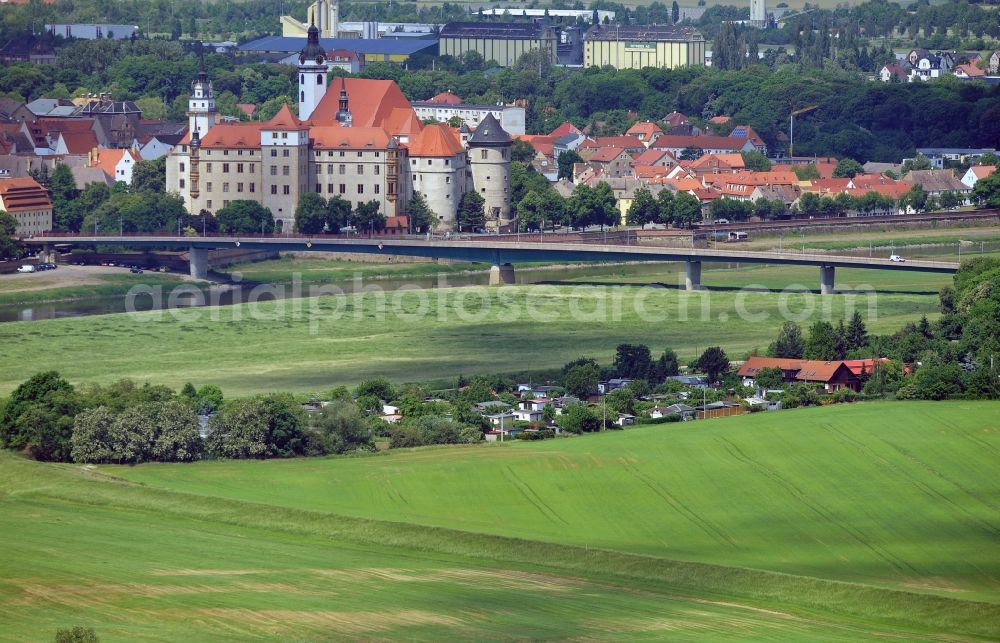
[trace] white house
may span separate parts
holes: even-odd
[[[979,180],[983,179],[993,174],[996,170],[996,166],[990,165],[979,165],[975,166],[971,166],[963,176],[961,182],[970,188],[973,188]]]
[[[142,160],[132,149],[96,149],[91,150],[89,166],[99,168],[115,182],[122,182],[128,185],[132,184],[134,166],[137,161]]]

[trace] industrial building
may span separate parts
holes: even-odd
[[[620,69],[640,69],[645,67],[674,68],[693,65],[704,66],[706,44],[703,36],[693,27],[673,25],[628,26],[624,25],[593,25],[584,35],[584,67],[610,66]]]
[[[437,52],[437,41],[418,39],[391,39],[387,38],[369,39],[320,38],[319,43],[326,51],[345,50],[358,54],[365,65],[378,62],[406,63],[412,56],[423,53],[434,56]],[[238,50],[245,54],[254,54],[266,59],[281,60],[299,52],[303,46],[303,38],[280,36],[268,36],[241,45]]]
[[[440,54],[453,56],[459,58],[469,51],[476,51],[487,61],[494,61],[501,67],[511,67],[525,53],[535,50],[542,50],[554,65],[557,61],[557,38],[555,30],[546,26],[532,23],[499,23],[455,22],[446,24],[439,32]]]

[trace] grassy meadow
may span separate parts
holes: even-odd
[[[839,406],[639,429],[540,443],[423,449],[359,458],[104,467],[40,464],[0,452],[0,618],[6,639],[49,640],[57,627],[93,626],[102,640],[388,639],[472,639],[721,640],[996,639],[1000,634],[1000,608],[996,471],[1000,461],[1000,404],[949,402]]]
[[[665,267],[663,275],[629,276],[627,269],[609,269],[605,276],[552,285],[493,288],[480,287],[350,294],[207,308],[4,323],[0,329],[0,394],[11,390],[32,372],[56,368],[72,382],[109,381],[125,377],[179,387],[188,380],[196,385],[217,384],[229,395],[278,390],[319,393],[341,383],[352,387],[367,377],[386,376],[401,383],[485,372],[519,372],[557,367],[582,354],[608,361],[620,342],[647,343],[656,353],[670,347],[689,360],[710,345],[721,345],[736,359],[755,348],[767,347],[788,312],[806,326],[817,318],[846,319],[857,308],[866,317],[870,333],[892,332],[923,315],[936,316],[938,289],[951,281],[949,276],[889,271],[838,270],[838,288],[848,289],[863,284],[876,284],[883,292],[822,297],[812,292],[740,292],[743,286],[816,289],[818,270],[769,267],[706,271],[702,278],[709,292],[691,293],[678,290],[676,267]]]
[[[1000,503],[993,471],[1000,465],[1000,403],[871,403],[643,428],[566,440],[518,443],[500,448],[455,448],[421,449],[371,458],[272,461],[265,463],[224,462],[101,468],[105,472],[153,487],[287,507],[431,526],[713,564],[744,567],[1000,602]]]

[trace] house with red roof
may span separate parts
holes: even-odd
[[[761,370],[775,368],[781,370],[785,383],[802,382],[821,386],[825,392],[831,393],[846,387],[856,391],[860,390],[861,382],[858,376],[842,361],[827,361],[750,356],[740,367],[736,374],[743,379],[744,386],[755,386],[754,379]]]
[[[632,136],[636,138],[647,147],[659,136],[663,134],[663,130],[656,124],[649,121],[638,122],[631,126],[625,133],[626,136]]]
[[[0,211],[5,211],[13,215],[16,221],[15,234],[19,236],[35,234],[49,231],[53,228],[52,209],[52,204],[47,190],[32,178],[5,178],[0,180]]]
[[[996,172],[996,166],[992,165],[977,165],[975,166],[971,166],[962,177],[961,182],[970,188],[973,188],[979,180],[986,178]]]

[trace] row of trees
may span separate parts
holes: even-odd
[[[386,217],[381,213],[379,202],[375,200],[359,203],[352,208],[351,203],[339,196],[334,196],[327,199],[316,193],[305,193],[301,197],[294,213],[296,231],[308,234],[313,234],[325,232],[336,234],[346,227],[351,226],[360,231],[382,231],[386,226]],[[421,203],[426,207],[421,198]]]

